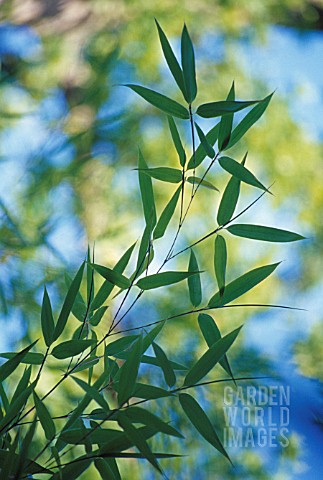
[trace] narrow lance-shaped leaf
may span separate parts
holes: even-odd
[[[124,411],[118,413],[118,422],[121,427],[124,431],[126,435],[129,439],[138,449],[151,464],[162,474],[162,471],[148,444],[145,439],[141,434],[139,430],[134,427]]]
[[[264,241],[271,242],[289,242],[298,241],[304,239],[304,237],[296,233],[284,230],[271,227],[255,225],[247,224],[235,224],[228,227],[227,228],[228,231],[235,236]]]
[[[199,273],[195,274],[195,275],[188,277],[187,282],[188,280],[189,294],[191,303],[195,307],[199,306],[202,300],[202,293],[200,275]],[[191,249],[188,271],[193,273],[199,271],[198,263],[193,249]]]
[[[183,73],[181,68],[175,56],[167,38],[161,27],[156,19],[155,19],[161,44],[165,59],[172,74],[185,99],[187,97],[184,82]]]
[[[45,434],[47,440],[51,441],[55,437],[56,431],[54,422],[48,410],[43,401],[42,402],[34,390],[33,394],[35,406],[37,414]]]
[[[199,314],[198,319],[199,326],[207,344],[210,347],[220,339],[222,338],[221,333],[215,321],[210,315],[206,314]],[[231,377],[235,384],[235,380],[226,354],[219,361],[219,363],[222,367]]]
[[[195,121],[195,126],[201,143],[206,153],[209,158],[214,158],[215,154],[215,152],[213,148],[209,143],[207,139],[202,130],[196,122]]]
[[[53,336],[53,341],[57,340],[63,331],[66,325],[68,318],[73,306],[76,296],[79,291],[83,275],[85,263],[83,262],[80,268],[74,278],[69,288],[56,324]]]
[[[229,349],[234,342],[238,335],[242,326],[233,331],[223,337],[209,347],[209,348],[196,363],[190,370],[187,374],[184,381],[184,386],[189,386],[197,384],[203,377],[207,375],[214,366],[221,360],[224,355]]]
[[[41,313],[41,321],[42,331],[47,348],[51,345],[54,331],[54,321],[53,317],[51,304],[46,287],[45,286],[44,290]]]
[[[202,163],[206,156],[206,153],[205,149],[201,143],[197,148],[195,152],[195,155],[193,154],[188,163],[188,170],[193,169],[197,167]],[[209,130],[209,131],[205,136],[209,145],[214,146],[218,138],[220,122],[213,127]]]
[[[99,308],[98,308],[96,312],[92,315],[90,319],[90,323],[92,326],[96,326],[99,324],[108,308],[108,306],[104,306]]]
[[[176,383],[176,376],[173,369],[171,364],[162,348],[157,344],[154,341],[152,344],[153,348],[157,361],[161,368],[163,372],[165,380],[168,386],[171,387]]]
[[[104,278],[114,285],[115,285],[121,288],[127,288],[131,285],[129,279],[124,276],[120,273],[115,270],[111,269],[107,267],[95,264],[91,264],[92,267]]]
[[[131,277],[132,282],[133,280],[141,275],[150,263],[152,259],[153,248],[151,240],[153,225],[147,223],[141,240],[138,255],[136,269],[134,273]]]
[[[93,261],[91,261],[90,247],[88,245],[87,262],[87,304],[91,304],[92,301],[94,296],[94,272],[92,268],[90,266],[91,263],[94,263],[94,258],[93,259]],[[93,258],[94,256],[94,252],[93,254]]]
[[[148,166],[140,150],[139,149],[138,164],[138,172],[140,189],[143,208],[146,225],[152,225],[153,228],[156,223],[156,211],[153,191],[152,182],[151,178],[142,172],[141,169],[148,169]]]
[[[234,113],[260,102],[257,100],[254,101],[222,101],[207,103],[199,106],[196,113],[200,116],[204,118],[212,118],[225,115]]]
[[[160,419],[160,418],[155,415],[147,410],[139,407],[134,406],[134,407],[127,408],[126,412],[129,419],[134,423],[141,423],[148,426],[155,427],[156,431],[164,433],[168,435],[183,438],[183,436],[174,428]]]
[[[174,145],[178,154],[181,166],[183,167],[185,166],[186,158],[186,154],[181,141],[180,136],[178,131],[174,120],[172,116],[168,116],[168,121],[169,127]]]
[[[225,239],[221,235],[217,235],[215,239],[214,252],[214,268],[217,281],[220,293],[222,296],[224,291],[225,285],[225,280],[227,260],[227,251]]]
[[[11,402],[10,407],[5,417],[1,420],[0,425],[0,430],[1,430],[9,425],[14,418],[21,413],[21,410],[24,405],[27,401],[32,392],[36,385],[37,381],[37,380],[31,384],[23,391],[21,393],[16,399],[14,402]]]
[[[261,189],[265,191],[269,192],[267,188],[244,166],[233,159],[229,157],[219,157],[219,163],[223,169],[230,173],[236,177],[241,181],[248,184]]]
[[[200,272],[184,272],[171,271],[167,272],[164,272],[147,276],[139,280],[136,285],[143,290],[148,290],[170,285],[181,281],[186,279],[191,276],[196,274]]]
[[[31,348],[38,342],[36,341],[16,354],[10,359],[2,365],[0,367],[0,382],[2,383],[18,366],[22,361]]]
[[[41,365],[42,362],[44,358],[44,355],[40,353],[34,353],[30,352],[25,355],[21,361],[21,363],[26,364],[37,365]],[[16,353],[12,352],[2,352],[4,353],[0,353],[0,357],[8,359],[12,359],[15,357]]]
[[[11,399],[11,403],[13,403],[26,388],[28,387],[32,370],[32,366],[28,366],[30,367],[26,368],[19,382]],[[7,412],[7,407],[6,410]]]
[[[231,114],[224,115],[221,120],[219,132],[219,139],[218,141],[219,151],[223,151],[228,144],[229,143],[232,127],[234,115],[234,113],[229,113]],[[234,82],[233,82],[227,97],[227,101],[234,101],[235,99],[235,91]]]
[[[220,440],[211,423],[205,412],[196,401],[193,397],[185,393],[181,393],[183,394],[179,394],[179,400],[184,412],[198,432],[212,445],[223,455],[232,463]]]
[[[186,93],[186,99],[189,104],[195,99],[197,92],[195,64],[194,48],[187,29],[185,23],[182,31],[181,44],[181,57],[183,74]]]
[[[146,168],[140,169],[141,172],[151,177],[164,182],[173,183],[180,183],[182,180],[182,172],[181,170],[168,167],[158,167],[154,168]]]
[[[217,217],[217,221],[219,225],[224,225],[228,223],[232,217],[236,207],[238,200],[240,192],[240,186],[241,182],[236,176],[232,176],[227,185],[223,193],[218,211]],[[247,157],[247,153],[246,153],[241,163],[244,165]]]
[[[210,182],[198,177],[193,177],[191,176],[186,179],[186,180],[188,183],[201,186],[214,191],[218,191],[219,193],[219,189],[216,187]]]
[[[77,384],[80,388],[81,388],[94,400],[103,408],[106,413],[109,413],[110,411],[109,407],[106,401],[103,397],[95,387],[76,377],[72,376],[71,377]]]
[[[163,111],[169,115],[182,119],[189,119],[189,111],[184,106],[173,100],[157,92],[147,88],[139,85],[128,84],[123,85],[130,88],[135,92],[143,98],[149,103]]]
[[[76,458],[72,463],[66,465],[58,472],[51,476],[49,480],[74,480],[78,479],[85,470],[91,466],[92,460],[91,458],[79,458],[81,459]]]
[[[131,352],[128,357],[128,358],[121,368],[120,370],[119,385],[118,398],[118,402],[120,406],[124,404],[132,395],[135,389],[136,381],[138,374],[142,352],[142,336],[140,336],[133,347]]]
[[[154,231],[153,236],[155,240],[163,237],[170,221],[175,211],[178,201],[182,187],[181,184],[177,189],[172,197],[161,214]]]
[[[212,308],[228,304],[253,288],[264,280],[276,269],[280,262],[268,265],[256,268],[248,272],[226,285],[224,293],[222,297],[218,291],[210,300],[208,305]]]
[[[120,475],[116,476],[115,472],[112,468],[110,461],[112,460],[116,463],[115,458],[95,458],[94,461],[95,466],[102,480],[121,480],[121,479]]]
[[[265,111],[272,97],[273,93],[268,96],[261,102],[258,104],[249,112],[247,114],[236,127],[233,131],[230,137],[229,144],[225,147],[228,149],[234,146],[244,135],[253,125],[255,123],[259,120]]]
[[[60,359],[65,359],[79,354],[92,345],[92,340],[85,340],[75,339],[68,341],[64,342],[54,347],[51,353],[55,358]]]

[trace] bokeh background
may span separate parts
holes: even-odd
[[[235,150],[236,159],[249,150],[248,165],[266,184],[274,183],[274,196],[263,199],[245,215],[244,220],[295,230],[308,238],[296,244],[273,246],[229,237],[229,274],[232,278],[263,262],[284,260],[275,276],[244,298],[262,303],[279,303],[307,309],[303,311],[238,309],[224,311],[215,317],[224,333],[245,322],[243,333],[229,356],[236,375],[268,375],[271,383],[291,386],[290,444],[288,448],[242,448],[229,451],[237,468],[233,469],[183,422],[181,426],[187,437],[186,441],[163,443],[162,448],[190,454],[184,459],[164,462],[165,470],[172,479],[316,479],[322,476],[322,345],[323,193],[322,174],[323,110],[323,4],[321,0],[246,1],[232,0],[134,0],[128,1],[96,0],[4,1],[0,2],[0,50],[1,72],[0,95],[0,279],[1,332],[0,351],[15,350],[22,342],[39,334],[39,316],[43,285],[47,284],[54,306],[58,308],[65,289],[64,272],[72,274],[84,258],[88,244],[95,245],[95,254],[99,263],[111,266],[142,233],[143,227],[136,168],[138,145],[142,149],[150,166],[175,165],[177,161],[164,116],[119,84],[141,83],[176,98],[181,98],[163,60],[153,17],[160,22],[178,54],[182,24],[186,22],[195,45],[199,88],[198,103],[225,98],[231,82],[235,80],[238,99],[263,97],[275,89],[275,95],[264,117]],[[202,338],[196,334],[196,315],[177,320],[164,331],[163,343],[170,356],[182,362],[191,362],[204,348]],[[180,288],[166,290],[139,303],[127,318],[125,325],[129,327],[155,320],[188,306],[188,294]],[[220,195],[205,189],[195,204],[179,245],[196,240],[196,231],[207,232],[213,228]],[[222,387],[203,389],[205,407],[215,424],[223,422],[223,391]],[[125,478],[155,479],[155,473],[144,463],[123,463]],[[168,185],[155,183],[158,212],[172,194]],[[211,263],[212,244],[212,239],[197,250],[202,269]],[[228,178],[215,168],[211,175],[213,182],[222,190]],[[156,402],[159,410],[167,411],[177,423],[181,421],[171,405]],[[254,190],[243,188],[240,209],[254,198]],[[214,279],[206,277],[204,287],[210,295],[214,289]],[[72,386],[66,385],[64,401],[73,400]],[[174,267],[186,268],[188,259],[180,256]],[[167,237],[159,246],[160,255],[167,250]],[[95,478],[96,472],[90,470],[81,478]],[[153,380],[155,371],[147,368],[145,375]],[[186,147],[190,149],[190,137],[186,131]],[[106,326],[111,314],[108,310]]]

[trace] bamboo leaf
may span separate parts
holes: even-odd
[[[163,372],[165,380],[168,386],[171,387],[176,383],[176,376],[174,372],[173,368],[165,353],[161,347],[157,344],[154,341],[152,344],[153,348],[157,361]]]
[[[130,285],[130,280],[115,270],[111,269],[107,267],[96,264],[91,264],[92,267],[104,278],[114,285],[115,285],[121,288],[128,288]]]
[[[196,113],[200,116],[204,118],[212,118],[225,115],[234,113],[260,102],[257,100],[255,101],[222,101],[207,103],[199,106]]]
[[[38,342],[36,341],[16,354],[14,354],[13,358],[10,359],[2,365],[0,367],[0,383],[2,383],[18,366],[22,361],[31,348]]]
[[[49,480],[75,480],[79,478],[83,472],[89,468],[91,464],[92,460],[91,458],[84,458],[80,459],[75,459],[69,464],[65,466],[58,472],[51,476]]]
[[[103,397],[95,387],[90,385],[84,381],[72,375],[71,374],[71,378],[77,383],[77,385],[81,388],[94,400],[103,408],[106,413],[110,413],[110,409],[107,403]]]
[[[139,370],[140,363],[142,352],[142,336],[140,336],[133,347],[131,352],[128,357],[126,361],[123,365],[120,370],[119,385],[118,398],[118,402],[120,406],[124,404],[133,395]]]
[[[213,158],[214,158],[215,154],[215,152],[213,148],[209,143],[207,140],[207,139],[203,132],[197,123],[195,121],[195,126],[201,143],[208,157]]]
[[[55,358],[60,359],[65,359],[79,354],[89,347],[93,344],[93,340],[85,340],[73,339],[75,340],[70,340],[62,343],[54,347],[51,353]]]
[[[146,224],[154,227],[156,223],[156,210],[153,191],[152,182],[151,178],[145,174],[140,170],[144,169],[148,169],[148,166],[140,150],[139,149],[138,166],[138,170],[140,189],[143,207]]]
[[[181,184],[177,189],[172,197],[161,214],[154,231],[153,236],[155,240],[163,237],[170,221],[175,211],[178,201],[182,188]]]
[[[221,235],[217,235],[215,239],[214,252],[214,268],[217,281],[220,293],[220,295],[223,295],[225,284],[226,269],[227,261],[227,252],[225,240]]]
[[[198,383],[202,378],[206,376],[209,372],[222,358],[227,351],[231,346],[237,337],[242,327],[239,327],[225,336],[220,339],[209,347],[209,348],[196,363],[190,370],[187,374],[184,381],[184,386],[194,385]]]
[[[193,154],[189,161],[187,169],[189,170],[197,167],[202,163],[206,156],[206,152],[205,149],[201,143],[197,148],[194,156],[194,154]],[[214,146],[218,138],[220,122],[213,127],[209,130],[209,131],[205,136],[209,145]]]
[[[190,300],[193,306],[195,307],[199,306],[202,300],[202,293],[200,275],[199,273],[194,273],[199,271],[198,263],[195,255],[193,249],[191,249],[188,271],[193,273],[193,275],[187,278],[188,283]]]
[[[194,177],[190,176],[185,180],[191,184],[198,185],[198,184],[204,187],[214,191],[219,191],[220,190],[211,183],[210,182],[198,177]]]
[[[232,129],[233,120],[234,116],[234,112],[223,116],[220,123],[219,136],[218,144],[219,146],[219,151],[223,151],[228,144],[229,142]],[[226,100],[229,101],[234,101],[235,99],[235,91],[234,82],[233,82],[230,90]]]
[[[186,272],[168,271],[170,272],[165,272],[149,275],[139,280],[136,285],[143,290],[149,290],[177,283],[188,278],[189,277],[197,274],[201,272]]]
[[[195,66],[194,48],[187,29],[185,23],[182,31],[181,44],[181,57],[183,74],[186,94],[186,100],[190,105],[195,98],[197,93]]]
[[[92,315],[90,319],[90,323],[92,326],[96,326],[99,324],[108,308],[108,306],[104,306],[99,308],[98,308],[96,312]]]
[[[21,361],[21,363],[26,364],[37,365],[41,365],[42,362],[44,358],[44,355],[40,353],[34,353],[28,352],[30,353],[26,353],[26,354]],[[4,353],[0,353],[0,357],[8,359],[13,359],[17,353],[11,352],[2,352]]]
[[[48,348],[51,344],[54,331],[54,321],[53,317],[51,304],[46,287],[45,286],[44,290],[41,313],[41,321],[42,331],[46,345]]]
[[[63,305],[56,324],[53,336],[53,341],[57,340],[63,331],[66,325],[68,318],[73,306],[76,296],[79,291],[83,275],[85,263],[83,262],[73,280],[65,298]]]
[[[233,131],[226,149],[233,147],[244,135],[253,125],[255,123],[259,120],[265,111],[274,93],[269,94],[263,101],[258,104],[249,112],[247,114],[236,127]]]
[[[135,406],[127,408],[126,413],[128,417],[132,423],[140,423],[155,428],[157,432],[161,432],[171,436],[182,438],[184,437],[174,428],[167,423],[166,423],[158,417],[152,413],[145,409],[138,407]]]
[[[138,382],[140,383],[136,383],[135,389],[134,392],[134,396],[139,398],[146,399],[154,399],[172,396],[173,394],[166,390],[156,386],[152,385],[145,384]]]
[[[185,166],[186,158],[186,154],[181,141],[180,136],[178,131],[174,120],[172,116],[168,116],[168,121],[169,127],[174,145],[178,154],[181,166],[183,167]]]
[[[7,413],[4,417],[0,422],[0,430],[1,430],[5,427],[7,427],[16,416],[17,415],[21,413],[21,410],[24,405],[27,401],[32,392],[36,385],[37,381],[37,380],[31,384],[16,398],[14,402],[11,402],[10,407]]]
[[[208,304],[211,308],[228,304],[253,288],[264,280],[276,269],[280,262],[268,265],[256,268],[250,271],[239,277],[230,283],[226,285],[224,293],[222,297],[218,291],[210,300]]]
[[[43,401],[40,400],[35,391],[33,393],[34,398],[34,402],[37,414],[45,434],[47,440],[52,441],[55,436],[56,432],[55,425],[50,414]]]
[[[164,182],[173,183],[180,183],[182,180],[182,172],[181,170],[168,167],[158,167],[154,168],[140,169],[141,172],[151,177]]]
[[[240,164],[233,159],[229,157],[219,157],[219,163],[223,169],[230,173],[239,179],[239,180],[258,188],[259,188],[265,191],[269,191],[249,170],[241,164]]]
[[[11,403],[13,403],[19,396],[28,386],[30,379],[32,368],[30,365],[28,368],[26,368],[19,382],[11,399]],[[8,410],[7,405],[3,405],[5,406],[6,413]]]
[[[166,61],[171,72],[173,76],[185,99],[187,98],[184,82],[183,73],[181,68],[175,56],[167,38],[165,34],[159,24],[157,20],[155,19],[162,48]]]
[[[120,474],[116,474],[115,469],[116,468],[118,468],[116,462],[114,458],[95,458],[94,463],[97,470],[102,480],[121,480]],[[112,467],[111,463],[111,460],[114,461],[114,465]]]
[[[184,412],[198,432],[212,445],[223,455],[232,463],[219,438],[210,421],[205,412],[196,401],[193,397],[185,393],[181,393],[183,394],[179,394],[179,400]]]
[[[119,338],[116,340],[112,342],[107,345],[105,351],[105,355],[112,356],[114,356],[121,352],[123,352],[131,347],[131,345],[140,337],[137,335],[127,335],[127,336]]]
[[[173,100],[159,93],[145,87],[138,85],[128,84],[123,85],[130,88],[139,95],[143,98],[149,103],[168,114],[169,115],[182,119],[189,119],[189,112],[184,106]]]
[[[227,228],[228,231],[235,236],[264,241],[271,242],[291,242],[298,241],[304,239],[304,237],[296,233],[276,228],[256,225],[246,224],[235,224],[228,227]]]

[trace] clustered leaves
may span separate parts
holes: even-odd
[[[51,479],[75,479],[92,464],[102,478],[118,480],[120,476],[118,463],[126,459],[146,459],[160,474],[165,476],[158,460],[179,455],[152,451],[149,440],[159,433],[183,439],[183,434],[168,421],[147,409],[157,398],[177,402],[183,414],[200,435],[231,462],[218,434],[204,410],[191,393],[218,364],[226,372],[228,381],[238,382],[229,363],[228,352],[239,334],[241,327],[223,335],[210,313],[231,303],[259,284],[275,271],[279,263],[259,266],[229,281],[226,235],[270,242],[291,242],[303,239],[301,235],[272,227],[234,222],[255,202],[234,217],[242,183],[261,190],[261,196],[271,192],[246,166],[247,153],[241,161],[222,153],[232,148],[264,113],[273,94],[261,100],[237,101],[233,82],[226,99],[192,107],[198,92],[196,77],[194,48],[185,24],[181,36],[181,65],[177,59],[162,28],[156,21],[161,46],[169,69],[184,99],[185,105],[143,86],[130,84],[125,85],[166,115],[171,136],[178,158],[178,169],[168,166],[150,167],[139,150],[138,174],[145,226],[138,248],[133,244],[113,267],[96,264],[89,253],[73,279],[67,278],[67,292],[59,313],[53,312],[48,290],[44,287],[40,318],[44,349],[36,341],[17,353],[5,352],[0,355],[7,360],[0,367],[0,423],[1,447],[0,452],[1,478],[23,478],[37,474],[49,474]],[[191,205],[200,187],[207,187],[212,195],[219,190],[205,178],[215,162],[229,178],[222,193],[216,217],[218,225],[211,233],[196,240],[194,244],[174,253],[176,242]],[[187,282],[190,305],[188,311],[155,322],[137,325],[132,332],[113,339],[126,315],[147,291],[178,284],[183,286]],[[156,339],[172,318],[196,313],[200,332],[205,341],[205,351],[192,365],[186,366],[171,360]],[[214,279],[218,285],[216,291],[208,301],[203,294],[203,272],[199,269],[198,244],[214,235]],[[79,397],[73,410],[53,419],[49,397],[64,382],[72,382]],[[163,262],[154,272],[150,272],[156,242],[164,236],[178,210],[179,220],[175,237]],[[62,378],[45,393],[40,393],[39,382],[52,356],[64,373]],[[158,216],[154,197],[154,180],[178,185]],[[193,151],[189,159],[181,137],[181,130],[174,119],[187,120],[191,129]],[[159,369],[160,378],[158,386],[143,382],[141,364],[153,365]],[[96,331],[113,301],[118,306],[106,333],[99,340]],[[187,271],[163,270],[167,263],[187,251]],[[34,435],[42,429],[46,447],[35,455],[30,453]],[[211,119],[219,117],[218,121],[206,134],[194,119],[194,115]],[[123,314],[123,310],[131,290],[137,291],[137,298]],[[199,178],[195,173],[207,156],[211,164]],[[11,378],[18,368],[21,374],[13,392],[9,387]],[[135,270],[130,274],[124,272],[136,250]],[[249,108],[248,112],[236,125],[234,113]],[[80,324],[70,336],[75,320]],[[82,296],[84,282],[86,286],[86,300]],[[195,132],[200,141],[195,149]],[[192,185],[188,198],[187,184]],[[96,286],[98,277],[101,281],[100,288]],[[77,446],[85,447],[81,454]],[[150,347],[153,355],[146,353]]]

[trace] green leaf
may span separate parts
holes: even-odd
[[[30,365],[28,368],[26,368],[19,382],[11,399],[11,403],[13,403],[19,396],[28,386],[30,379],[32,368]],[[8,408],[4,404],[7,413],[8,409]]]
[[[195,275],[188,277],[187,281],[188,281],[189,294],[191,303],[195,307],[199,306],[202,300],[202,293],[200,275],[199,273],[195,274]],[[195,255],[193,249],[191,249],[188,271],[194,273],[199,271],[198,263]]]
[[[252,126],[252,125],[258,121],[265,111],[273,95],[273,93],[268,96],[262,101],[258,104],[249,112],[247,114],[236,127],[233,131],[228,144],[225,148],[228,149],[235,145],[244,135]]]
[[[197,148],[194,156],[194,153],[188,163],[188,170],[193,169],[197,167],[202,163],[206,156],[206,152],[205,149],[201,143]],[[213,146],[216,142],[218,138],[220,122],[218,124],[211,128],[209,131],[205,136],[208,143],[209,144]]]
[[[114,284],[113,284],[107,280],[105,280],[92,302],[91,305],[91,310],[95,310],[99,308],[103,304],[110,294],[114,288]],[[122,274],[129,262],[132,253],[136,244],[135,242],[122,256],[116,264],[113,269],[115,271]]]
[[[46,345],[48,348],[51,344],[54,331],[54,321],[53,317],[51,304],[46,287],[45,286],[44,290],[41,313],[41,321],[42,331]]]
[[[181,393],[183,394],[179,394],[179,400],[184,412],[193,425],[196,429],[203,437],[206,440],[213,446],[232,463],[219,438],[210,421],[205,412],[196,401],[193,397],[185,393]]]
[[[66,325],[68,318],[73,306],[74,302],[79,291],[82,279],[85,263],[83,262],[77,273],[74,278],[69,288],[66,296],[54,330],[52,341],[56,341],[63,331]]]
[[[182,188],[181,184],[177,189],[172,197],[161,214],[154,231],[153,236],[154,239],[162,238],[164,235],[168,225],[175,211],[178,201]]]
[[[153,257],[153,248],[151,240],[153,224],[146,224],[142,237],[140,244],[137,261],[135,272],[133,274],[130,278],[132,282],[142,274],[150,263]]]
[[[149,290],[177,283],[188,278],[189,277],[197,274],[201,272],[185,272],[170,271],[149,275],[139,280],[136,285],[143,290]]]
[[[35,391],[33,393],[34,398],[34,402],[37,414],[45,434],[47,440],[52,441],[55,436],[56,432],[55,425],[50,414],[43,401],[40,400]]]
[[[124,430],[125,434],[129,439],[138,449],[151,464],[162,474],[162,471],[150,448],[145,439],[141,434],[139,429],[135,428],[132,424],[125,411],[123,411],[118,413],[118,422],[121,428]]]
[[[258,240],[270,242],[291,242],[301,240],[305,238],[297,233],[292,232],[271,227],[261,226],[257,225],[243,224],[236,224],[226,228],[232,234],[236,236],[241,237]]]
[[[217,221],[219,225],[224,225],[228,223],[232,217],[236,207],[238,200],[240,192],[240,186],[241,182],[236,176],[232,176],[227,185],[223,193],[218,211],[217,217]],[[246,153],[241,163],[244,165],[247,157],[247,153]]]
[[[203,147],[206,153],[209,158],[214,158],[215,154],[215,152],[213,148],[208,142],[206,137],[203,132],[199,126],[196,122],[194,122],[201,144]]]
[[[157,344],[154,341],[152,344],[153,348],[157,361],[163,372],[165,380],[168,386],[171,387],[176,383],[176,376],[173,369],[171,364],[162,348]]]
[[[75,368],[73,369],[73,373],[75,373],[83,371],[93,367],[94,366],[99,362],[100,358],[98,357],[94,357],[86,360],[83,360],[81,364]]]
[[[124,276],[120,273],[115,270],[111,269],[107,267],[96,264],[91,264],[91,265],[100,275],[111,283],[121,288],[127,288],[131,285],[129,279]]]
[[[60,471],[51,476],[49,480],[75,480],[79,478],[84,471],[88,469],[91,464],[92,459],[85,458],[79,459],[77,458],[67,465],[63,467]]]
[[[184,119],[189,119],[189,112],[184,106],[173,100],[159,93],[145,87],[139,85],[129,84],[125,84],[126,87],[130,88],[139,95],[143,98],[149,103],[163,111],[169,115],[179,118]]]
[[[92,326],[96,326],[99,324],[108,308],[108,306],[104,306],[99,308],[98,308],[96,312],[92,315],[90,319],[90,323]]]
[[[49,474],[52,473],[51,470],[47,469],[43,467],[37,463],[29,459],[25,462],[26,466],[23,472],[22,473],[31,475],[39,473],[45,473]],[[3,465],[7,458],[12,453],[7,450],[1,449],[0,450],[0,465]],[[19,461],[20,455],[16,454],[14,454],[14,463],[18,465]]]
[[[161,44],[165,59],[172,74],[185,99],[187,97],[184,82],[183,73],[181,68],[175,56],[166,36],[159,24],[157,20],[155,19]]]
[[[119,385],[118,398],[118,402],[120,406],[124,404],[132,395],[134,391],[138,374],[142,352],[142,336],[140,336],[133,347],[126,361],[123,365],[120,370]]]
[[[115,463],[115,467],[117,468],[116,462],[114,458],[95,458],[94,463],[97,470],[102,480],[121,480],[121,479],[120,475],[117,476],[110,462],[112,459]]]
[[[112,342],[107,345],[105,351],[105,355],[112,356],[113,356],[130,348],[130,346],[140,337],[137,335],[127,335],[127,336],[119,338],[116,340]]]
[[[206,314],[199,314],[198,319],[199,326],[207,344],[210,347],[220,339],[222,338],[220,331],[215,321],[210,315]],[[234,382],[235,382],[231,368],[227,358],[226,353],[219,362],[223,369],[230,375]]]
[[[154,168],[140,169],[143,173],[151,177],[164,182],[173,183],[180,183],[182,180],[182,172],[181,170],[168,167],[158,167]]]
[[[268,277],[272,272],[276,269],[280,262],[277,263],[259,267],[252,270],[239,277],[230,283],[226,285],[224,293],[222,297],[218,291],[210,300],[208,304],[211,308],[228,304],[253,288]]]
[[[260,102],[257,100],[255,101],[222,101],[207,103],[199,106],[196,113],[200,116],[204,118],[212,118],[225,115],[234,113]]]
[[[206,376],[209,372],[222,358],[227,351],[231,346],[235,340],[239,333],[242,327],[239,327],[225,336],[220,339],[209,347],[209,348],[196,363],[190,370],[187,374],[184,381],[184,386],[189,386],[197,384],[202,378]]]
[[[168,116],[168,121],[169,127],[174,145],[178,154],[181,166],[183,167],[185,166],[186,158],[186,154],[181,141],[180,136],[178,131],[174,120],[172,116]]]
[[[87,310],[87,305],[86,305],[82,296],[79,291],[77,292],[73,306],[71,311],[74,316],[81,322],[83,323]],[[65,272],[64,277],[65,275],[65,281],[67,288],[69,288],[72,282],[72,280],[69,275]]]
[[[211,183],[210,182],[198,177],[194,177],[190,176],[185,180],[191,184],[198,185],[198,184],[204,187],[214,191],[219,191],[219,189],[217,188]]]
[[[248,184],[261,189],[265,191],[269,190],[244,166],[233,159],[229,157],[219,157],[219,163],[223,169],[230,173],[236,177],[241,181]]]
[[[37,341],[33,342],[33,343],[16,354],[14,354],[13,358],[10,359],[2,365],[0,367],[0,383],[2,383],[18,366],[22,361],[28,352],[37,342]]]
[[[148,169],[148,166],[140,150],[139,149],[138,164],[138,172],[140,188],[141,195],[144,213],[145,220],[147,225],[154,227],[156,223],[156,210],[153,191],[152,182],[150,177],[143,173],[142,169]]]
[[[15,417],[21,413],[21,410],[24,405],[27,401],[29,397],[36,385],[37,381],[37,380],[31,384],[18,396],[14,402],[11,402],[10,407],[7,413],[4,418],[0,421],[0,430],[1,430],[8,426]]]
[[[140,423],[145,425],[150,426],[156,429],[156,431],[164,433],[168,435],[183,438],[183,436],[174,428],[168,424],[152,413],[145,409],[138,407],[134,406],[126,409],[127,418],[128,417],[132,423]]]
[[[110,409],[107,403],[103,397],[95,387],[90,385],[84,381],[72,375],[71,377],[77,384],[80,388],[81,388],[94,400],[104,409],[106,413],[110,413]]]
[[[219,151],[223,151],[228,144],[229,143],[232,127],[234,115],[234,113],[232,113],[223,116],[220,123],[219,136],[218,144],[219,146]],[[228,101],[234,101],[235,99],[235,91],[234,82],[233,82],[227,98]]]
[[[51,353],[55,358],[60,359],[65,359],[79,354],[89,347],[93,344],[93,340],[83,340],[76,339],[72,340],[66,341],[54,347]]]
[[[226,267],[227,261],[227,252],[225,239],[221,235],[217,235],[215,239],[214,252],[214,268],[217,281],[219,289],[221,295],[223,295],[225,284]]]
[[[44,355],[40,353],[27,353],[21,361],[21,363],[28,364],[37,365],[41,365],[42,362],[44,358]],[[12,359],[18,353],[8,352],[3,352],[5,353],[0,353],[0,357],[8,359]]]
[[[197,93],[196,77],[195,68],[195,61],[193,45],[186,26],[185,23],[182,31],[181,44],[181,58],[183,74],[186,94],[186,100],[190,105],[195,98]]]
[[[136,383],[133,396],[136,397],[144,399],[154,399],[172,396],[173,394],[170,392],[157,386],[145,384],[138,382],[140,383]]]

